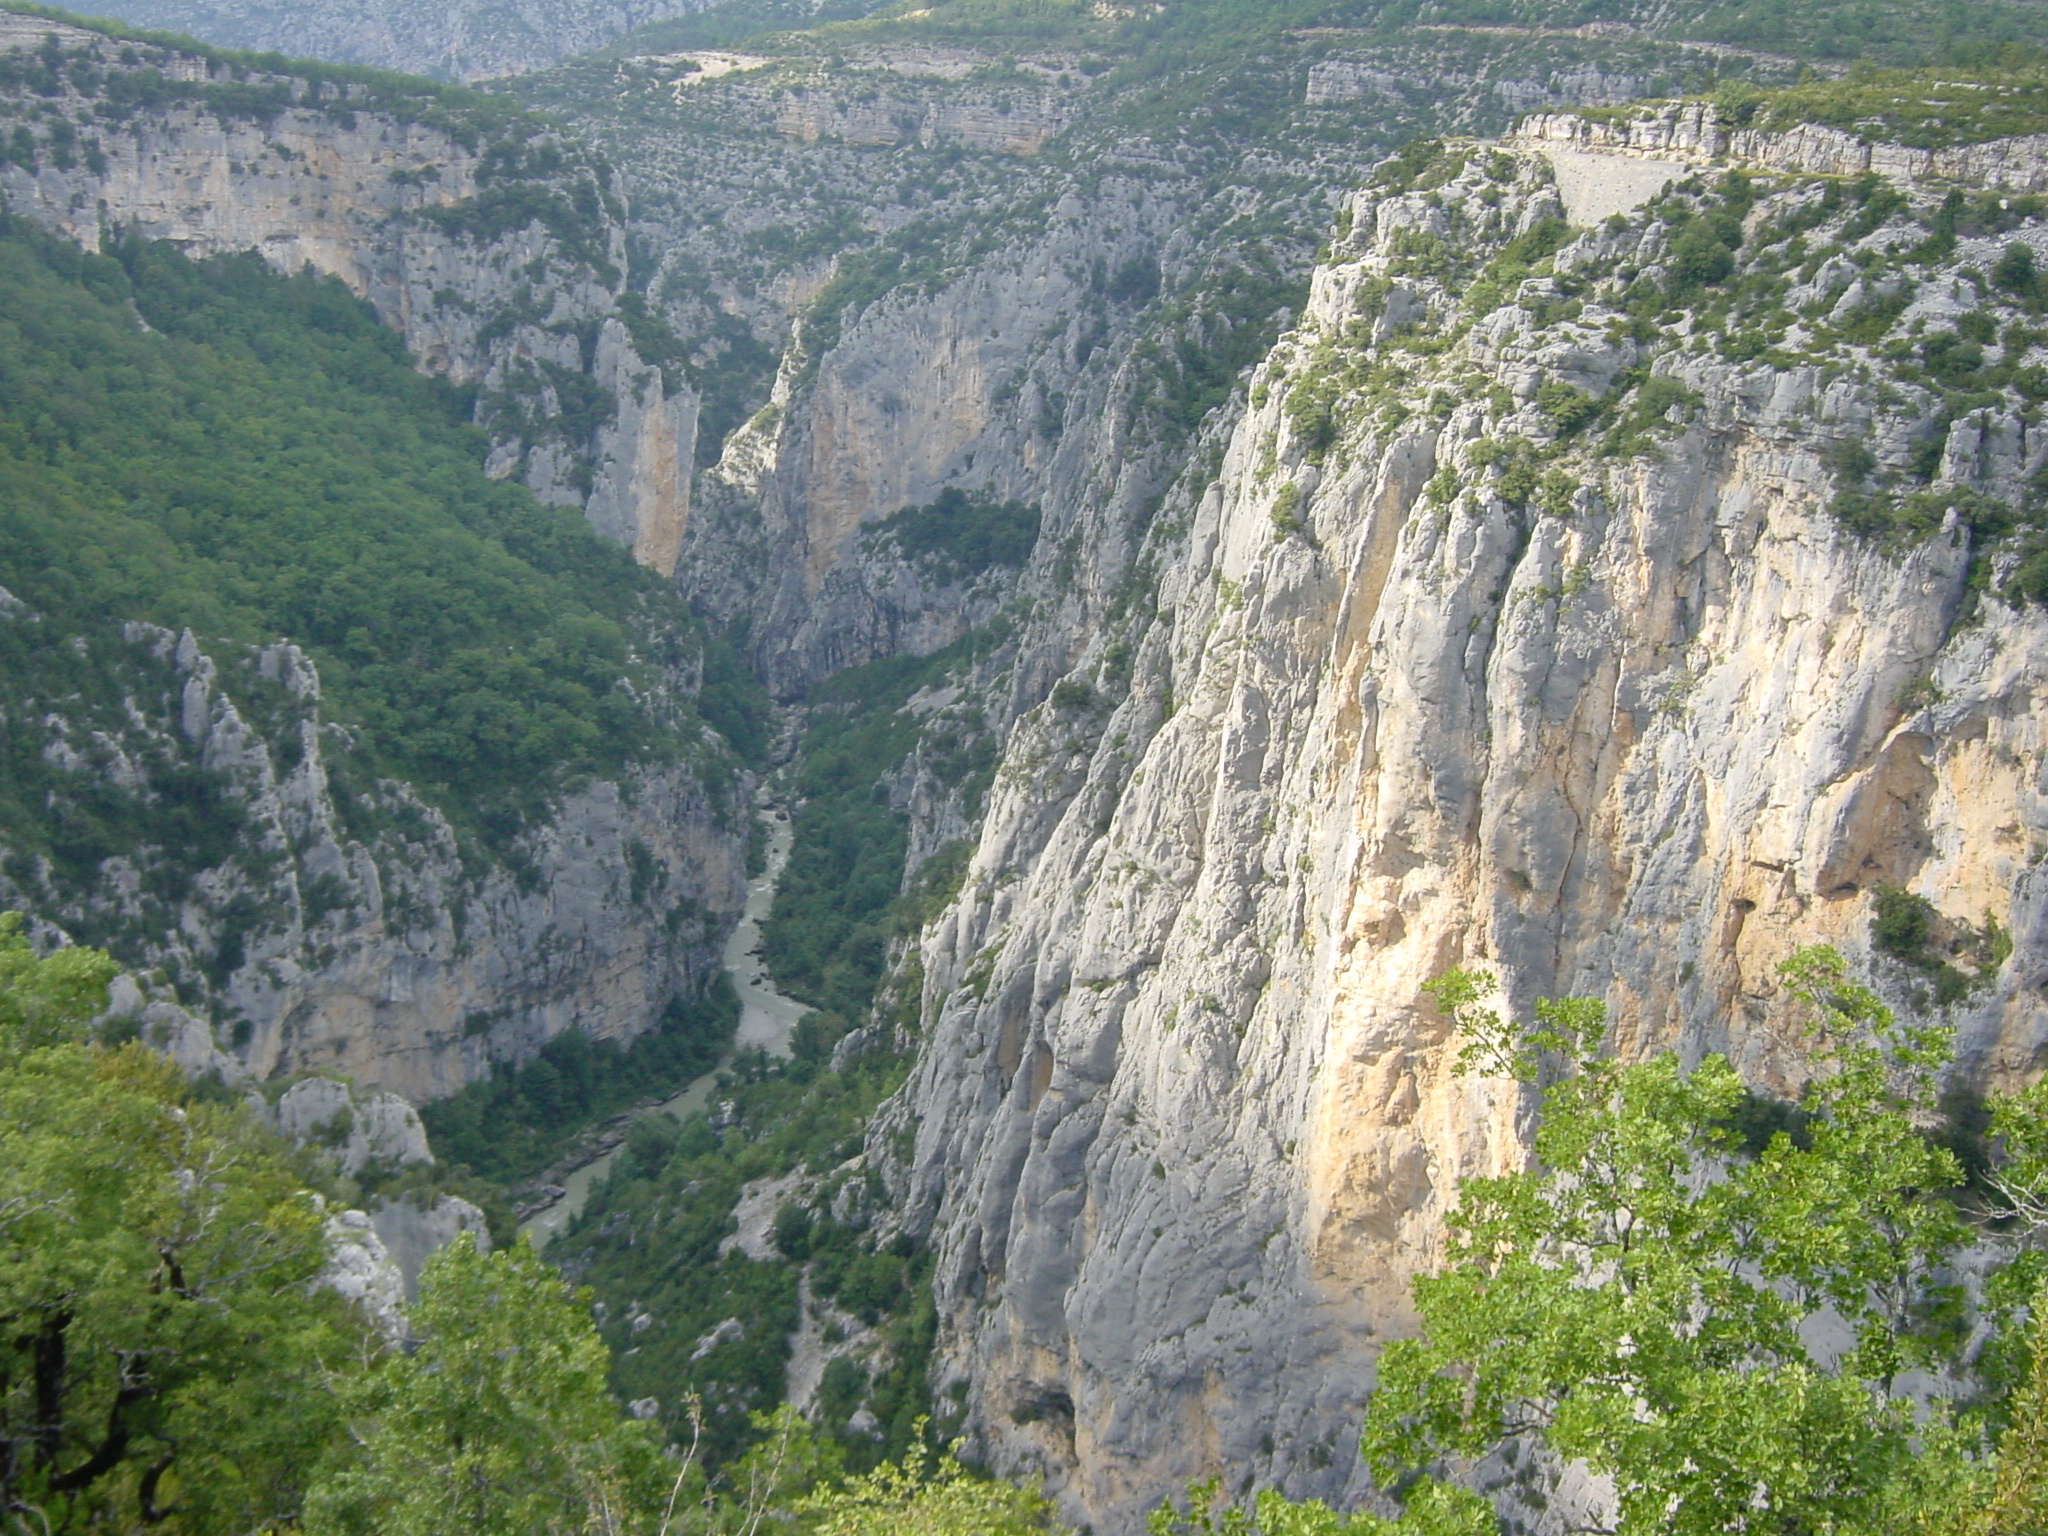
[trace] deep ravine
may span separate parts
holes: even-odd
[[[807,1008],[776,990],[761,957],[761,924],[770,911],[791,847],[792,827],[789,809],[763,796],[755,812],[765,832],[765,866],[748,884],[744,911],[722,949],[721,963],[740,998],[742,1013],[733,1041],[718,1063],[671,1097],[640,1112],[644,1115],[665,1115],[681,1122],[706,1107],[720,1075],[740,1051],[760,1051],[777,1058],[789,1057],[792,1032]],[[565,1176],[560,1197],[522,1223],[520,1230],[538,1251],[580,1215],[594,1186],[608,1176],[626,1146],[624,1138]]]

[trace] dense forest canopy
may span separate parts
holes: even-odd
[[[578,777],[620,774],[629,762],[680,751],[690,737],[645,705],[664,668],[688,663],[699,648],[693,621],[658,581],[569,510],[541,506],[523,487],[489,480],[465,393],[412,371],[401,341],[335,279],[277,276],[254,254],[194,262],[167,246],[122,239],[107,257],[84,253],[13,222],[0,227],[0,584],[66,634],[136,619],[238,642],[295,641],[318,662],[329,717],[357,729],[378,769],[411,781],[460,821],[517,818]],[[41,818],[23,805],[8,821],[17,836]]]

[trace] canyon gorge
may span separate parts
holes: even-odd
[[[606,1100],[612,1173],[547,1254],[594,1293],[632,1411],[680,1427],[693,1392],[735,1453],[751,1413],[787,1400],[863,1448],[928,1412],[994,1471],[1040,1478],[1069,1521],[1122,1533],[1192,1479],[1370,1506],[1357,1432],[1383,1344],[1416,1328],[1409,1283],[1441,1262],[1459,1182],[1525,1167],[1535,1101],[1526,1084],[1457,1076],[1451,1027],[1423,986],[1452,967],[1483,967],[1517,1013],[1548,997],[1603,998],[1619,1057],[1725,1055],[1760,1098],[1795,1102],[1815,1068],[1778,967],[1803,946],[1830,944],[1902,1014],[1953,1027],[1956,1101],[2033,1084],[2048,1061],[2048,454],[2039,412],[2048,395],[2048,137],[1992,111],[1834,113],[1840,66],[1631,12],[1584,25],[1330,18],[1122,45],[1122,13],[1003,33],[765,9],[729,36],[673,6],[554,18],[547,41],[469,53],[403,17],[335,35],[321,8],[134,7],[123,20],[337,60],[305,66],[19,10],[0,11],[0,199],[41,237],[96,255],[161,241],[194,264],[251,254],[280,279],[336,279],[450,402],[489,482],[593,533],[591,608],[624,637],[598,692],[626,747],[562,761],[528,802],[392,755],[349,643],[123,612],[72,641],[81,670],[8,683],[0,723],[55,830],[0,829],[0,905],[116,956],[143,1037],[241,1091],[337,1077],[393,1100],[397,1142],[488,1123],[580,1034],[622,1054],[712,998],[760,856],[762,787],[788,799],[795,841],[762,946],[774,982],[812,1011],[781,1055],[691,1056],[646,1101],[698,1080],[705,1113],[681,1127]],[[75,852],[58,813],[91,786],[134,805],[135,849]],[[0,575],[0,627],[59,637],[57,602]],[[529,1193],[589,1149],[561,1139],[487,1178]],[[1550,1468],[1521,1529],[1562,1531],[1568,1479]],[[196,784],[220,833],[203,851],[169,818]],[[364,61],[496,83],[488,95],[356,69]]]

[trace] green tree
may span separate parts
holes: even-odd
[[[22,934],[19,914],[0,914],[0,1518],[11,1531],[55,1533],[151,1525],[167,1532],[247,1530],[296,1517],[300,1467],[336,1425],[325,1380],[355,1355],[363,1334],[343,1302],[308,1287],[326,1259],[322,1212],[287,1150],[242,1108],[192,1100],[177,1069],[140,1046],[98,1047],[86,1035],[115,968],[103,953],[71,948],[38,960]]]
[[[485,1256],[466,1235],[427,1264],[411,1321],[421,1340],[416,1352],[390,1354],[349,1391],[353,1442],[323,1473],[307,1497],[306,1529],[317,1536],[446,1536],[555,1536],[652,1531],[658,1527],[670,1484],[649,1426],[626,1418],[606,1388],[610,1355],[595,1331],[586,1304],[526,1244]]]
[[[797,1507],[807,1536],[1040,1536],[1061,1531],[1050,1502],[1036,1488],[975,1476],[960,1463],[954,1450],[949,1448],[929,1464],[916,1452],[808,1496]],[[923,1424],[919,1425],[917,1439],[923,1439]]]
[[[1272,1490],[1263,1491],[1246,1507],[1226,1500],[1220,1481],[1213,1480],[1191,1486],[1184,1509],[1167,1502],[1154,1510],[1147,1525],[1151,1536],[1492,1536],[1498,1528],[1491,1505],[1475,1492],[1434,1481],[1420,1486],[1398,1522],[1367,1512],[1339,1514],[1320,1501],[1292,1501]]]
[[[1364,1450],[1383,1485],[1453,1468],[1517,1436],[1613,1480],[1619,1533],[1872,1532],[1907,1529],[1933,1510],[1962,1507],[1985,1479],[1979,1426],[1954,1395],[1915,1407],[1902,1379],[1968,1381],[1963,1300],[1945,1265],[1972,1235],[1948,1194],[1962,1179],[1954,1155],[1915,1129],[1934,1122],[1948,1041],[1939,1031],[1902,1025],[1830,949],[1799,952],[1782,971],[1808,1018],[1815,1075],[1795,1120],[1750,1156],[1738,1131],[1746,1091],[1724,1058],[1710,1055],[1688,1070],[1672,1053],[1629,1065],[1601,1055],[1605,1009],[1589,999],[1543,1002],[1526,1034],[1484,1004],[1491,978],[1454,971],[1432,989],[1467,1039],[1459,1070],[1517,1079],[1541,1096],[1531,1169],[1462,1186],[1447,1269],[1414,1285],[1424,1336],[1388,1346],[1366,1424]]]

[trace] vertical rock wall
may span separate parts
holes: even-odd
[[[1044,1469],[1075,1516],[1120,1530],[1181,1479],[1225,1472],[1301,1494],[1364,1497],[1355,1437],[1377,1341],[1408,1326],[1407,1281],[1434,1262],[1459,1179],[1519,1164],[1527,1106],[1511,1087],[1452,1077],[1444,1025],[1419,988],[1453,964],[1490,967],[1517,1008],[1544,994],[1605,997],[1622,1053],[1726,1051],[1760,1090],[1796,1090],[1805,1059],[1773,974],[1795,945],[1836,943],[1908,1008],[1932,1008],[1916,973],[1870,949],[1874,888],[1909,886],[1954,923],[2003,927],[2014,949],[1947,1013],[1974,1082],[2022,1081],[2048,1048],[2048,824],[2042,732],[2048,617],[1999,591],[2020,557],[2012,546],[1972,549],[1967,496],[2021,506],[2045,453],[2019,400],[1960,418],[1813,319],[1777,344],[1810,360],[1730,361],[1717,337],[1615,324],[1626,284],[1664,275],[1673,231],[1645,214],[1580,235],[1545,276],[1476,308],[1417,251],[1488,252],[1560,211],[1545,161],[1478,157],[1432,190],[1360,196],[1300,325],[1261,366],[1213,476],[1187,476],[1153,528],[1157,610],[1104,637],[1074,675],[1101,683],[1112,643],[1133,654],[1127,692],[1049,698],[1012,733],[961,899],[924,937],[928,1042],[896,1122],[916,1132],[901,1195],[938,1242],[943,1371],[970,1381],[973,1425],[999,1466]],[[1946,434],[1926,495],[1951,509],[1928,535],[1878,548],[1831,515],[1838,443],[1864,442],[1901,482]],[[1940,327],[1986,297],[1954,277],[2016,237],[2048,249],[2048,229],[2033,223],[1916,269],[1901,329]],[[1744,262],[1788,261],[1787,312],[1826,315],[1850,279],[1781,245]],[[1752,232],[1822,196],[1797,182],[1749,213]],[[1602,428],[1562,429],[1560,412],[1611,396]],[[1630,439],[1631,405],[1652,376],[1670,381]],[[1905,250],[1897,227],[1850,237]]]
[[[192,873],[174,906],[121,860],[80,905],[52,898],[29,860],[12,859],[0,879],[0,908],[22,907],[113,947],[133,965],[176,979],[182,1002],[212,1017],[218,1051],[262,1079],[316,1071],[422,1103],[487,1074],[494,1062],[523,1060],[565,1028],[625,1041],[648,1027],[673,996],[694,994],[714,973],[722,936],[744,900],[744,812],[736,800],[717,802],[686,761],[640,766],[623,782],[594,782],[563,797],[551,818],[522,834],[511,858],[466,858],[450,823],[403,784],[385,779],[343,813],[330,789],[330,760],[349,751],[348,733],[321,720],[319,680],[310,660],[290,644],[211,655],[192,636],[130,623],[124,653],[95,658],[121,686],[121,711],[45,719],[57,764],[143,791],[180,770],[202,773],[236,812],[231,856]],[[123,995],[148,1038],[204,1071],[213,1064],[181,1011]],[[35,615],[17,610],[0,623],[36,623]]]

